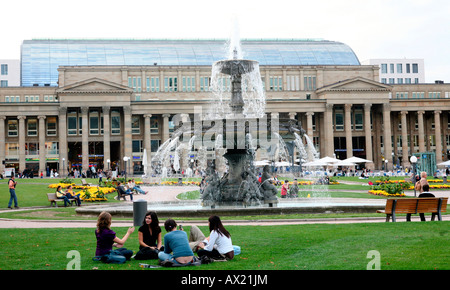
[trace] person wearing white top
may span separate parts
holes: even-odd
[[[233,247],[230,233],[226,230],[218,216],[211,216],[208,220],[210,232],[210,236],[203,241],[203,243],[199,243],[198,246],[200,248],[197,253],[200,258],[203,256],[207,256],[215,260],[230,260],[234,258],[234,249]]]

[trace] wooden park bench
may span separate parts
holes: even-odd
[[[56,193],[47,193],[48,200],[50,201],[51,205],[51,206],[55,205],[55,207],[58,207],[57,203],[60,202],[64,202],[64,199],[61,199],[57,198]],[[71,205],[74,203],[72,202],[76,202],[76,199],[72,198],[70,199],[69,200]]]
[[[446,212],[448,199],[447,197],[443,198],[437,198],[427,197],[425,198],[417,198],[395,199],[387,199],[385,209],[383,210],[378,210],[377,213],[382,213],[386,214],[386,222],[390,222],[389,221],[392,216],[392,222],[396,222],[396,214],[403,213],[407,214],[407,221],[410,221],[409,216],[411,214],[419,214],[432,213],[432,217],[431,220],[434,221],[436,215],[438,216],[438,220],[441,221],[442,219],[441,213]]]
[[[91,183],[87,183],[85,179],[81,179],[82,185],[83,186],[92,186],[92,184]]]

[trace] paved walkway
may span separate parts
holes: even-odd
[[[229,225],[248,225],[253,226],[301,224],[319,224],[326,223],[330,224],[349,223],[364,223],[385,222],[384,214],[379,217],[348,218],[324,219],[290,219],[246,220],[227,220],[223,222]],[[0,228],[77,228],[81,227],[86,228],[96,228],[96,220],[85,221],[77,220],[31,220],[9,219],[0,219]],[[176,196],[181,193],[199,189],[195,186],[153,186],[142,188],[150,193],[146,195],[135,195],[133,200],[143,199],[149,203],[162,202],[177,202]],[[178,219],[177,223],[185,225],[202,225],[207,226],[207,220],[199,220],[179,221]],[[127,227],[133,225],[133,221],[113,221],[112,227]],[[433,193],[438,197],[450,197],[450,191],[437,191]],[[420,221],[419,215],[413,215],[411,221]],[[450,215],[443,215],[442,219],[445,221],[450,221]],[[405,191],[406,195],[410,196],[414,196],[414,191]],[[398,218],[397,222],[404,222],[405,218]],[[18,210],[28,210],[31,208],[22,208]],[[427,220],[430,220],[430,215],[427,215]],[[8,209],[0,212],[12,211]],[[126,203],[131,203],[131,201],[126,201]]]

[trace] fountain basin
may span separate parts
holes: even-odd
[[[251,206],[245,207],[240,203],[218,206],[214,208],[208,207],[203,207],[198,201],[168,202],[149,203],[147,207],[149,211],[155,211],[160,218],[179,217],[202,218],[207,218],[212,215],[227,216],[277,215],[296,214],[313,214],[336,213],[373,213],[385,207],[385,200],[355,199],[332,200],[326,199],[295,199],[291,201],[280,201],[276,206],[271,207],[267,204],[263,204],[259,206]],[[107,211],[112,215],[118,217],[133,217],[133,204],[130,203],[115,205],[105,205],[81,207],[76,209],[76,213],[80,215],[97,216],[103,211]]]

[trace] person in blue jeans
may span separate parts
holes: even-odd
[[[66,197],[66,193],[62,191],[62,187],[60,186],[58,186],[56,192],[56,197],[59,199],[63,199],[64,201],[64,205],[66,208],[68,204],[69,206],[71,203],[68,197],[67,195]]]
[[[17,197],[15,192],[15,188],[17,183],[14,179],[15,179],[14,175],[12,175],[10,181],[9,179],[8,185],[10,193],[10,199],[8,203],[8,208],[12,209],[12,203],[14,200],[14,204],[16,209],[19,208],[18,205]]]
[[[118,187],[117,185],[116,189],[119,193],[121,195],[128,195],[130,196],[130,200],[133,200],[133,195],[131,189],[127,189],[125,190],[123,185],[119,182],[118,183]]]
[[[162,265],[167,262],[170,263],[184,265],[191,265],[194,261],[194,255],[189,244],[188,238],[186,232],[181,230],[177,230],[177,224],[173,219],[169,219],[165,221],[164,227],[168,233],[164,237],[164,252],[159,252],[158,257]]]

